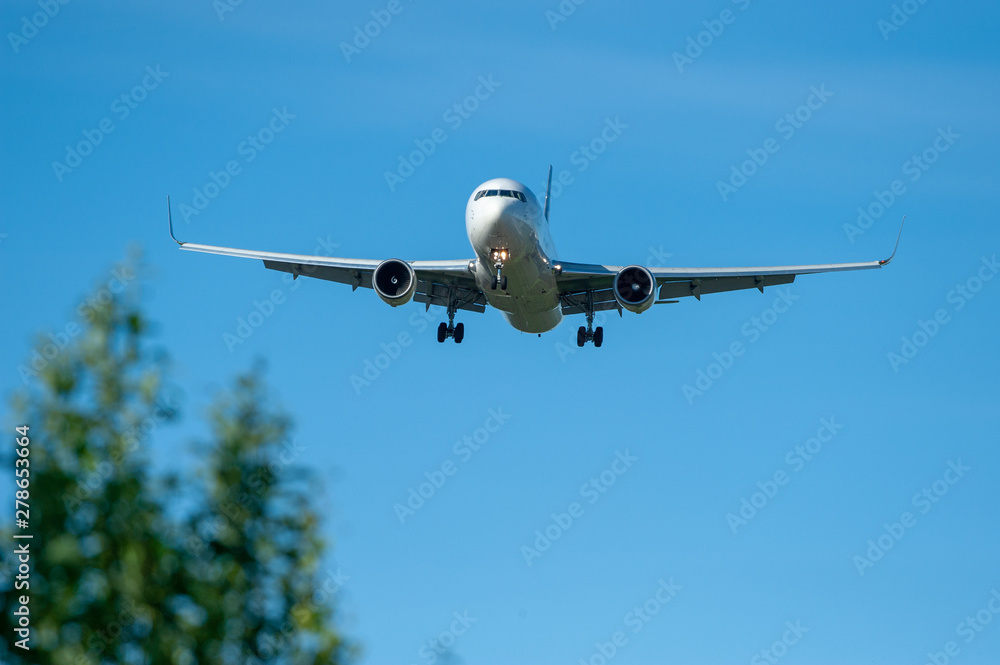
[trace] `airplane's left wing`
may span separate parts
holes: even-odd
[[[692,296],[700,300],[702,295],[736,290],[757,288],[763,292],[764,287],[792,283],[797,275],[873,269],[880,268],[892,262],[899,244],[899,236],[892,254],[887,260],[847,263],[756,267],[686,268],[646,268],[656,281],[656,303],[676,302],[676,298]],[[559,273],[557,279],[564,314],[586,313],[588,306],[594,311],[621,309],[613,291],[615,277],[625,266],[561,262],[557,263]]]
[[[294,278],[304,276],[351,285],[355,291],[358,287],[373,289],[372,276],[380,260],[342,258],[269,252],[181,242],[174,236],[171,217],[168,211],[168,221],[171,237],[182,250],[261,260],[266,268],[292,274]],[[435,261],[405,261],[412,267],[417,279],[417,285],[413,300],[425,304],[428,308],[432,305],[448,306],[450,301],[456,303],[456,309],[478,312],[485,312],[486,300],[469,269],[470,259]]]

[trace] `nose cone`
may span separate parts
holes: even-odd
[[[480,200],[475,213],[475,219],[479,240],[476,244],[486,250],[499,248],[507,249],[513,258],[522,255],[526,247],[531,245],[534,235],[534,229],[525,217],[524,204],[515,199],[496,197]]]
[[[528,188],[513,179],[497,178],[481,184],[470,196],[466,211],[466,226],[469,239],[479,256],[487,260],[495,250],[507,249],[509,258],[515,261],[531,252],[538,242],[540,211],[537,200]]]
[[[501,225],[512,223],[516,218],[516,208],[517,200],[503,197],[491,197],[482,199],[479,203],[477,209],[477,217],[481,223],[490,228],[497,228]]]

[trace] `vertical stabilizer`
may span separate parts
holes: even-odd
[[[553,168],[551,164],[548,173],[548,178],[545,198],[544,205],[544,216],[547,222],[549,217],[552,174]]]

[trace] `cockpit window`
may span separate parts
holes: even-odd
[[[521,192],[513,190],[481,190],[476,193],[474,200],[477,201],[481,198],[488,197],[496,197],[496,196],[519,199],[522,202],[527,202],[525,195]]]

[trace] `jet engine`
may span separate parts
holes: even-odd
[[[394,307],[406,304],[414,297],[417,284],[417,279],[413,268],[407,263],[398,259],[388,259],[379,264],[375,269],[372,276],[373,287],[379,297],[385,302]]]
[[[632,265],[624,268],[617,273],[614,279],[613,286],[614,297],[623,308],[635,313],[642,313],[651,307],[655,300],[656,281],[650,271],[643,267]]]

